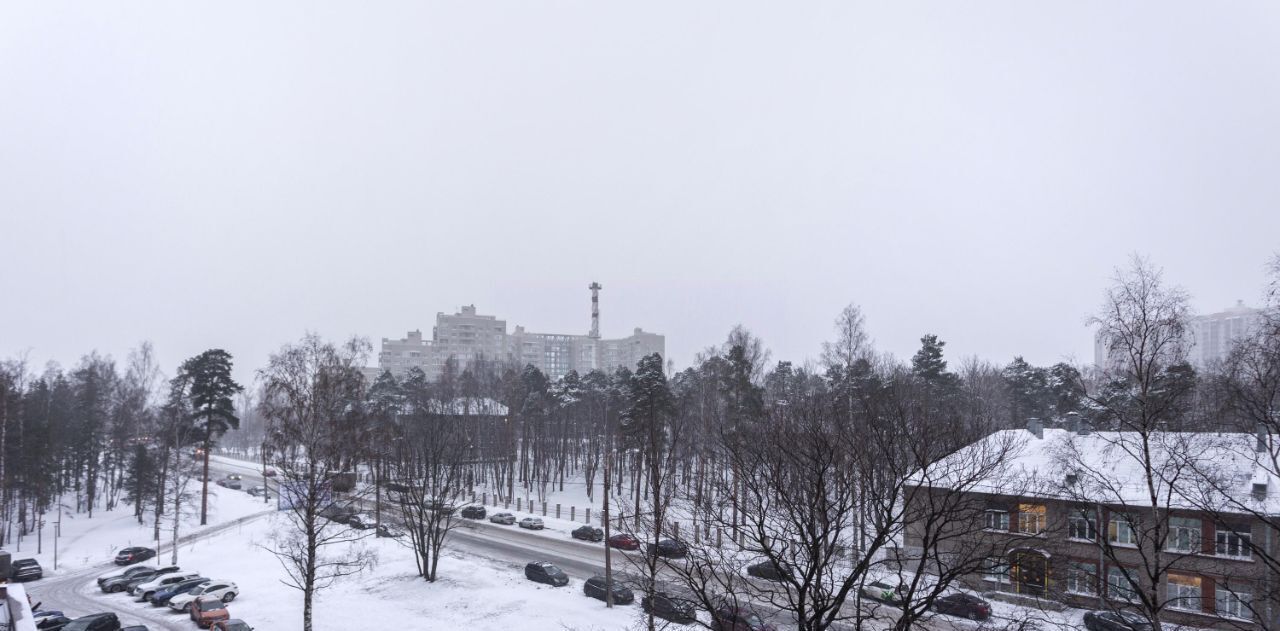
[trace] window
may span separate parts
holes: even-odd
[[[1216,555],[1237,558],[1251,558],[1250,544],[1252,535],[1247,531],[1243,532],[1226,528],[1222,528],[1216,531]]]
[[[1072,561],[1068,565],[1067,571],[1066,591],[1073,594],[1090,595],[1095,595],[1097,588],[1097,567],[1095,563],[1077,562]]]
[[[1045,526],[1046,510],[1045,505],[1027,504],[1020,504],[1019,509],[1018,518],[1019,532],[1025,534],[1037,535],[1043,531]]]
[[[1168,538],[1166,542],[1167,549],[1174,552],[1191,553],[1201,551],[1201,521],[1198,519],[1182,517],[1170,517]]]
[[[1008,561],[1000,557],[989,557],[984,560],[980,571],[983,575],[983,580],[1000,584],[1005,585],[1011,584],[1010,569]]]
[[[1251,593],[1232,589],[1220,584],[1215,591],[1215,600],[1216,612],[1220,616],[1244,620],[1249,620],[1253,618],[1251,606]]]
[[[989,530],[994,530],[1009,531],[1009,512],[1002,510],[987,510],[984,515],[985,521],[984,527]]]
[[[1169,600],[1168,607],[1188,611],[1200,611],[1202,607],[1201,579],[1196,576],[1168,573],[1166,581],[1166,596]]]
[[[1137,586],[1125,575],[1125,571],[1118,567],[1111,567],[1108,572],[1107,578],[1108,588],[1108,595],[1112,598],[1128,601],[1133,601],[1137,600]]]
[[[1108,526],[1108,539],[1111,543],[1119,545],[1127,545],[1132,546],[1137,544],[1137,538],[1130,521],[1128,517],[1123,515],[1115,514],[1111,516]]]
[[[1086,540],[1093,541],[1096,537],[1096,526],[1094,516],[1083,511],[1073,511],[1068,518],[1068,537],[1072,539]]]

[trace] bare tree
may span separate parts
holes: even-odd
[[[463,462],[468,452],[466,433],[461,425],[468,421],[463,410],[453,409],[453,401],[439,402],[435,409],[417,410],[401,417],[395,440],[395,453],[390,462],[391,474],[401,487],[397,500],[408,532],[408,544],[414,551],[419,574],[430,583],[437,579],[438,562],[448,536],[456,524],[456,500],[464,492],[465,470]]]

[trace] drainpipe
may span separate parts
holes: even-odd
[[[1100,610],[1106,610],[1105,594],[1108,584],[1108,576],[1105,564],[1105,544],[1099,539],[1106,535],[1108,526],[1102,522],[1103,512],[1102,504],[1095,504],[1095,543],[1098,547],[1098,572],[1096,576],[1097,586],[1098,605]]]

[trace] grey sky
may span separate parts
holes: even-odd
[[[464,303],[541,332],[587,332],[590,280],[602,282],[603,334],[622,335],[635,326],[667,334],[669,354],[681,365],[740,321],[762,336],[778,358],[816,357],[842,305],[859,302],[879,348],[909,357],[926,331],[942,336],[952,360],[971,353],[1003,362],[1020,353],[1036,364],[1091,356],[1084,316],[1097,306],[1112,269],[1134,251],[1146,253],[1207,312],[1257,298],[1264,260],[1280,246],[1280,4],[1273,2],[604,2],[298,3],[48,2],[0,3],[0,342],[0,357],[30,349],[32,361],[70,364],[92,348],[121,357],[141,339],[153,340],[166,368],[212,345],[232,351],[245,378],[273,349],[311,329],[328,336],[397,337]]]

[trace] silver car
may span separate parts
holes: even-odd
[[[501,513],[497,513],[489,517],[489,521],[493,523],[507,525],[513,525],[517,522],[515,516],[510,513],[505,512]]]
[[[534,517],[528,517],[520,520],[519,525],[520,528],[535,530],[540,530],[544,528],[544,523],[540,518]]]

